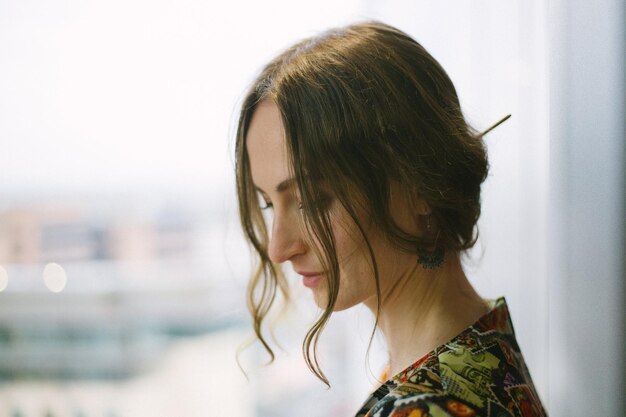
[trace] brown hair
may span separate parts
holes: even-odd
[[[321,199],[318,181],[325,183],[347,211],[365,240],[370,253],[380,309],[380,293],[378,267],[358,213],[367,213],[367,218],[401,249],[415,253],[446,251],[461,252],[473,246],[477,238],[476,223],[480,214],[480,187],[488,172],[487,156],[481,137],[465,122],[454,86],[442,67],[421,45],[400,30],[379,22],[365,22],[331,30],[299,42],[275,58],[262,70],[245,97],[241,110],[236,138],[236,171],[240,218],[244,232],[259,258],[259,264],[249,283],[248,306],[253,319],[254,332],[274,360],[274,355],[264,336],[263,323],[279,291],[288,299],[287,283],[280,269],[270,261],[268,254],[269,237],[251,176],[246,146],[246,136],[255,107],[263,100],[271,100],[278,108],[283,122],[290,163],[300,194],[306,229],[321,245],[316,250],[327,274],[329,285],[328,304],[305,337],[303,351],[307,365],[324,383],[329,384],[317,361],[316,348],[319,336],[330,316],[337,298],[340,275],[330,220],[323,206],[315,203]],[[400,229],[391,218],[388,207],[391,181],[399,182],[411,199],[424,199],[432,211],[433,231],[416,237]]]

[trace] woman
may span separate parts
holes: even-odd
[[[296,44],[270,62],[255,81],[244,100],[238,126],[236,149],[236,170],[241,222],[246,235],[259,257],[259,268],[250,280],[248,300],[256,335],[273,358],[273,353],[264,336],[264,320],[279,291],[287,298],[287,284],[279,265],[289,263],[302,278],[302,284],[310,288],[323,314],[306,335],[303,350],[308,367],[323,381],[328,383],[314,352],[320,334],[332,313],[363,303],[372,311],[389,350],[388,380],[368,397],[357,416],[518,416],[545,415],[515,338],[505,299],[484,300],[474,291],[462,268],[460,256],[477,241],[476,223],[480,213],[480,187],[487,175],[488,164],[482,136],[466,125],[455,89],[442,67],[422,46],[401,31],[376,21],[331,30]],[[274,219],[267,226],[261,209],[270,210]]]

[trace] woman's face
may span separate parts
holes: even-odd
[[[273,263],[290,262],[297,273],[302,276],[302,284],[312,289],[316,304],[323,308],[327,304],[328,290],[327,275],[313,247],[317,242],[304,231],[299,195],[295,181],[290,176],[284,130],[279,111],[273,102],[266,100],[258,105],[253,115],[246,139],[246,143],[253,182],[268,207],[272,208],[273,216],[268,254]],[[331,220],[340,272],[339,294],[334,310],[339,311],[363,302],[375,304],[376,287],[368,249],[350,216],[337,199],[328,194],[324,202]],[[374,251],[380,275],[381,291],[393,283],[394,277],[401,273],[404,265],[415,265],[415,256],[407,255],[393,248],[381,234],[370,227],[365,231]],[[398,212],[394,216],[399,225],[410,223],[409,217]],[[398,208],[391,206],[392,216]],[[368,222],[362,221],[366,228]]]

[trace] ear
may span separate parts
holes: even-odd
[[[415,190],[408,190],[397,181],[390,181],[390,208],[393,219],[400,228],[410,233],[415,233],[420,230],[425,221],[424,216],[428,216],[432,213],[432,209],[428,204],[425,199],[418,197]]]
[[[390,200],[398,199],[405,203],[408,211],[414,215],[425,216],[430,215],[433,211],[425,199],[419,197],[419,192],[415,189],[407,189],[407,187],[403,187],[399,181],[393,180],[390,183]]]
[[[419,198],[415,200],[415,206],[417,214],[424,216],[428,215],[432,213],[432,210],[426,201],[422,198]]]
[[[413,207],[414,213],[419,216],[428,216],[432,213],[432,209],[428,203],[424,198],[420,197],[418,192],[414,190],[412,194],[410,195],[410,199],[411,207]]]

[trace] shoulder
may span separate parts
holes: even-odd
[[[525,385],[519,385],[510,391],[511,395],[507,401],[503,401],[495,396],[486,397],[480,405],[446,391],[430,393],[424,392],[400,395],[391,393],[380,400],[363,415],[367,417],[532,417],[538,417],[547,416],[532,387]]]
[[[435,417],[439,416],[472,417],[546,416],[516,341],[506,305],[503,299],[499,299],[496,308],[450,341],[438,347],[427,356],[395,376],[384,385],[386,389],[370,402],[367,417]]]
[[[444,393],[420,393],[403,396],[387,396],[377,403],[368,413],[366,417],[423,417],[456,416],[471,417],[484,415],[478,409],[460,399],[452,397]],[[491,415],[506,416],[512,416],[508,413]]]
[[[475,353],[470,350],[453,348],[438,355],[432,355],[420,368],[395,376],[393,382],[387,384],[388,390],[383,396],[379,396],[365,415],[369,417],[436,417],[441,416],[464,417],[495,417],[544,416],[545,412],[533,386],[532,381],[525,379],[523,372],[507,363],[492,351]]]
[[[446,379],[442,381],[441,374],[442,365],[438,356],[433,352],[417,366],[409,367],[389,381],[385,385],[388,389],[384,396],[380,396],[369,410],[367,417],[418,417],[457,416],[470,417],[483,415],[480,408],[463,397],[449,391]],[[511,414],[500,414],[505,417]]]

